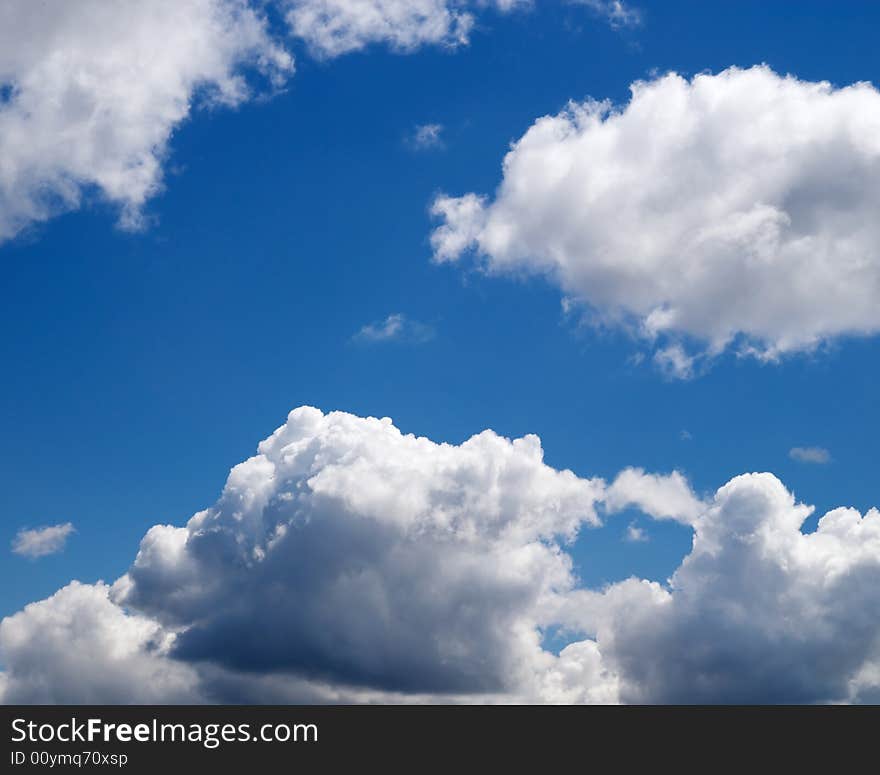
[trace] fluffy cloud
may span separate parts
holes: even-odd
[[[293,59],[280,38],[286,34],[303,41],[312,53],[326,59],[380,43],[402,53],[427,45],[455,46],[467,43],[476,13],[489,5],[504,13],[529,3],[512,0],[239,0],[143,0],[126,3],[55,0],[8,0],[0,5],[0,243],[32,224],[79,207],[85,199],[95,196],[118,207],[122,228],[137,229],[145,225],[144,205],[163,187],[163,166],[174,130],[198,107],[236,106],[253,96],[255,75],[263,92],[281,87],[293,71]],[[619,17],[618,3],[590,2],[614,24]],[[272,30],[264,12],[278,9],[287,21],[286,29]]]
[[[10,237],[29,224],[77,207],[85,194],[94,191],[120,208],[122,226],[135,227],[141,223],[143,205],[162,186],[162,164],[173,129],[190,114],[194,103],[236,105],[250,94],[242,72],[247,69],[260,70],[277,84],[292,70],[292,58],[270,38],[264,18],[244,0],[144,0],[134,3],[83,2],[11,0],[0,7],[0,83],[7,91],[0,103],[0,240]]]
[[[257,455],[232,469],[220,500],[181,527],[157,525],[146,534],[131,569],[112,586],[73,584],[49,599],[32,605],[0,625],[0,657],[7,669],[5,701],[151,701],[164,696],[170,701],[323,702],[398,701],[518,701],[611,702],[617,699],[617,678],[606,670],[594,641],[572,643],[556,656],[541,647],[548,612],[558,609],[577,584],[565,546],[585,526],[597,526],[607,487],[601,479],[586,479],[544,465],[539,441],[534,435],[510,441],[488,430],[456,446],[403,434],[388,421],[300,407],[260,447]],[[639,473],[633,471],[613,485],[616,501],[602,507],[607,512],[642,497]]]
[[[0,621],[0,653],[7,672],[0,682],[0,700],[5,703],[156,703],[197,701],[199,697],[194,690],[195,674],[188,665],[165,658],[173,637],[147,618],[127,614],[109,600],[109,588],[103,584],[85,585],[74,582],[47,599],[27,606],[24,610]]]
[[[628,468],[610,484],[546,466],[537,437],[508,440],[488,430],[456,446],[401,433],[390,421],[300,407],[248,460],[233,469],[218,503],[192,517],[184,528],[158,524],[147,533],[129,571],[112,586],[73,584],[0,623],[0,698],[6,702],[619,702],[732,702],[876,701],[880,692],[880,512],[840,508],[825,514],[812,534],[800,530],[813,509],[799,503],[772,474],[738,476],[706,501],[693,493],[679,473],[659,476]],[[584,527],[599,526],[602,516],[634,507],[657,519],[675,519],[694,528],[693,548],[667,583],[634,578],[595,591],[579,586],[567,547]],[[545,634],[559,633],[571,642],[556,655],[542,645]]]
[[[804,534],[800,527],[813,508],[800,504],[770,473],[739,476],[718,491],[711,506],[696,520],[693,548],[666,586],[633,578],[598,592],[576,590],[569,601],[569,615],[585,630],[595,634],[606,668],[618,676],[622,701],[634,702],[711,703],[722,702],[783,703],[859,701],[875,699],[880,685],[880,513],[874,508],[863,516],[853,509],[839,507],[823,516],[814,532]]]
[[[258,455],[233,469],[219,503],[192,518],[185,529],[159,525],[149,531],[128,574],[114,586],[114,598],[173,627],[187,627],[177,638],[173,653],[184,660],[208,660],[236,670],[285,671],[338,683],[409,692],[497,692],[510,690],[542,654],[535,624],[545,599],[571,586],[570,561],[555,539],[575,536],[581,524],[598,524],[595,506],[603,484],[545,466],[536,437],[509,441],[487,431],[455,447],[400,433],[390,422],[304,408],[292,412],[286,424],[260,445]]]
[[[686,376],[694,371],[696,357],[715,355],[728,347],[766,359],[809,348],[844,334],[875,334],[880,328],[880,252],[880,229],[875,213],[880,202],[880,92],[865,82],[842,88],[780,76],[765,66],[685,79],[675,73],[632,85],[630,103],[617,109],[606,102],[571,103],[561,114],[540,118],[511,149],[504,160],[502,181],[494,197],[438,197],[432,211],[443,220],[432,236],[436,261],[455,261],[472,248],[490,272],[542,272],[606,323],[626,325],[656,345],[656,361],[671,373]]]
[[[706,508],[706,504],[694,495],[687,481],[681,473],[675,471],[668,475],[649,474],[638,468],[628,468],[621,472],[616,478],[605,494],[605,504],[607,509],[613,512],[633,507],[656,519],[670,519],[691,525]]]
[[[34,559],[62,551],[68,538],[75,530],[71,522],[61,524],[32,529],[23,529],[19,530],[12,542],[12,551],[17,554]]]

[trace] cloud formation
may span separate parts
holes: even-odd
[[[0,653],[7,670],[0,700],[5,704],[23,703],[78,704],[173,703],[197,701],[200,697],[194,690],[196,674],[187,664],[165,658],[174,636],[147,618],[125,612],[109,600],[109,588],[103,584],[89,585],[72,582],[49,598],[26,606],[24,610],[0,621]]]
[[[0,242],[31,224],[76,207],[93,192],[119,208],[121,226],[134,229],[142,225],[144,203],[162,187],[162,166],[173,130],[199,105],[238,105],[251,95],[245,73],[261,72],[272,86],[280,85],[293,70],[293,58],[270,36],[263,14],[244,0],[147,0],[125,3],[10,0],[0,6],[0,85],[8,92],[0,102]]]
[[[232,469],[220,500],[179,527],[159,524],[148,531],[128,572],[111,586],[76,583],[0,622],[0,689],[4,702],[486,702],[760,702],[877,701],[880,690],[880,512],[839,508],[826,513],[812,534],[800,530],[810,512],[770,473],[737,476],[710,498],[699,498],[677,471],[666,477],[627,468],[610,484],[546,466],[537,437],[509,440],[487,430],[456,446],[401,433],[390,421],[300,407],[258,449],[258,454]],[[694,529],[693,547],[669,581],[633,578],[596,590],[580,586],[568,548],[575,536],[631,507],[657,519],[674,519]],[[548,632],[563,633],[570,642],[557,655],[542,646]]]
[[[64,549],[67,539],[75,530],[71,522],[32,529],[20,529],[12,542],[12,552],[33,559],[57,553]]]
[[[432,235],[436,261],[457,261],[473,250],[489,273],[542,273],[606,324],[622,325],[655,346],[655,361],[672,375],[689,376],[700,363],[728,348],[767,360],[810,349],[841,336],[875,334],[880,328],[880,251],[880,226],[874,216],[880,201],[880,93],[867,82],[840,88],[777,74],[765,66],[695,76],[691,81],[673,73],[632,85],[630,102],[618,108],[606,102],[571,103],[561,114],[539,118],[504,158],[502,181],[492,199],[472,193],[458,197],[438,196],[432,208],[442,222]]]
[[[594,633],[606,668],[618,675],[621,700],[626,702],[671,703],[781,703],[877,701],[880,693],[880,513],[874,508],[864,515],[851,508],[836,508],[823,516],[814,532],[804,534],[800,527],[813,508],[800,504],[771,474],[748,474],[736,478],[717,491],[712,504],[696,521],[693,548],[673,576],[668,587],[651,581],[632,579],[613,585],[601,592],[576,591],[568,601],[572,624]]]

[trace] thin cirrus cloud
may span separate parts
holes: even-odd
[[[20,529],[13,540],[11,547],[13,553],[32,559],[43,557],[61,552],[64,548],[69,537],[76,530],[71,522],[31,529]]]
[[[789,452],[789,457],[797,462],[813,464],[826,464],[831,462],[831,454],[827,449],[820,447],[793,447]]]
[[[354,342],[364,344],[376,344],[394,342],[414,344],[421,344],[429,341],[435,337],[435,329],[429,325],[412,319],[402,313],[394,313],[381,320],[364,325],[352,338]]]
[[[539,118],[505,156],[501,183],[494,195],[438,196],[431,209],[441,222],[432,235],[435,261],[456,263],[472,251],[485,271],[495,274],[531,272],[546,277],[594,317],[632,332],[653,349],[655,363],[672,376],[693,377],[725,349],[771,362],[849,335],[872,335],[880,331],[880,226],[875,214],[880,203],[880,92],[866,82],[841,88],[777,74],[765,65],[685,78],[674,73],[632,84],[630,102],[621,106],[592,100],[571,104],[557,115]]]
[[[219,500],[181,526],[156,525],[147,532],[127,573],[111,585],[74,583],[0,622],[0,699],[5,702],[697,702],[877,702],[880,687],[880,512],[839,508],[826,513],[809,534],[800,529],[810,512],[772,474],[739,475],[707,499],[696,495],[679,472],[664,477],[631,467],[610,483],[549,467],[537,436],[509,440],[487,430],[460,444],[440,444],[399,431],[391,421],[300,407],[244,462],[233,468]],[[596,590],[580,586],[569,547],[629,507],[692,527],[693,546],[668,583],[633,577]],[[558,654],[543,649],[543,633],[563,629],[572,639]]]

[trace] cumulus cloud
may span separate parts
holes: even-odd
[[[26,606],[24,610],[0,621],[0,653],[7,671],[1,684],[0,700],[5,704],[24,703],[157,703],[198,701],[200,697],[195,690],[195,673],[188,665],[165,658],[173,637],[148,618],[126,613],[109,600],[109,589],[105,584],[87,585],[73,582],[49,598]]]
[[[12,545],[12,552],[33,559],[57,553],[64,549],[67,539],[75,530],[71,522],[32,529],[20,529],[13,540]]]
[[[693,549],[674,574],[668,587],[647,580],[629,579],[600,592],[578,591],[571,596],[569,614],[586,630],[594,633],[606,667],[617,675],[623,702],[715,703],[720,702],[778,703],[876,701],[880,653],[880,513],[874,508],[864,515],[851,508],[837,508],[822,516],[814,533],[802,533],[800,527],[813,508],[797,503],[791,493],[770,473],[738,476],[718,491],[712,504],[695,523]]]
[[[832,461],[830,453],[827,449],[820,447],[793,447],[789,452],[789,457],[798,462],[816,464],[826,464]]]
[[[368,344],[394,341],[414,343],[423,343],[432,339],[435,334],[433,327],[412,319],[401,313],[395,313],[388,316],[383,320],[364,325],[353,337],[354,341]]]
[[[607,323],[622,325],[655,345],[656,362],[673,375],[691,376],[697,362],[728,349],[769,360],[846,335],[870,335],[880,330],[880,251],[880,228],[875,214],[880,198],[880,93],[867,82],[836,89],[830,83],[802,81],[762,66],[695,76],[691,81],[673,73],[632,85],[630,102],[618,108],[606,102],[571,103],[561,114],[539,118],[504,158],[502,181],[494,196],[438,196],[432,208],[442,222],[432,235],[436,261],[456,261],[472,249],[490,273],[532,272],[543,274]]]
[[[293,70],[293,59],[271,38],[263,15],[244,0],[144,0],[134,3],[83,2],[10,0],[0,6],[0,90],[6,93],[0,104],[0,240],[11,237],[30,224],[78,207],[91,191],[120,208],[120,225],[134,229],[142,224],[144,203],[162,187],[162,166],[173,130],[190,114],[194,105],[238,105],[251,94],[244,73],[260,71],[276,86]]]
[[[148,531],[128,572],[111,586],[74,584],[0,622],[0,699],[6,702],[757,702],[876,701],[880,692],[880,512],[833,509],[811,534],[800,530],[810,512],[770,473],[737,476],[708,500],[695,495],[679,472],[664,476],[627,468],[610,484],[546,466],[537,437],[509,440],[487,430],[456,446],[402,433],[389,421],[301,407],[244,462],[232,469],[220,499],[181,527],[158,525]],[[693,527],[693,548],[668,582],[633,578],[596,590],[580,586],[567,548],[580,531],[631,507],[657,519],[674,519]],[[541,645],[547,632],[563,633],[571,641],[556,655]]]
[[[545,598],[571,586],[570,561],[556,540],[574,537],[582,524],[599,524],[595,509],[603,484],[545,466],[537,437],[509,441],[487,431],[455,447],[400,433],[389,421],[301,408],[259,448],[259,454],[233,469],[219,503],[193,517],[185,528],[158,526],[150,529],[128,574],[114,586],[114,599],[174,627],[184,627],[173,650],[180,659],[215,662],[235,670],[292,672],[311,678],[396,691],[425,692],[501,692],[542,655],[534,622]]]

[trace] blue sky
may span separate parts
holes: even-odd
[[[216,500],[231,466],[247,458],[293,407],[305,404],[365,416],[390,416],[401,430],[457,444],[487,427],[506,437],[538,434],[549,466],[608,479],[627,466],[686,474],[698,494],[707,494],[742,472],[771,471],[818,513],[842,504],[864,511],[877,503],[875,460],[879,339],[838,337],[815,352],[791,354],[771,364],[725,352],[703,374],[684,380],[665,377],[649,360],[633,360],[644,347],[624,330],[586,327],[562,310],[560,289],[542,277],[486,275],[473,266],[432,262],[430,205],[438,193],[493,192],[499,183],[503,153],[541,116],[588,97],[626,103],[631,82],[674,70],[685,76],[765,63],[779,73],[841,85],[878,78],[877,11],[867,3],[654,2],[641,0],[642,24],[618,30],[584,6],[540,2],[528,11],[480,14],[468,45],[451,50],[429,45],[407,54],[379,45],[332,59],[315,58],[295,38],[296,71],[282,92],[235,107],[196,110],[176,128],[169,144],[164,189],[147,201],[147,227],[133,232],[118,228],[118,210],[92,186],[81,207],[31,226],[0,246],[3,379],[0,383],[0,544],[9,548],[20,528],[69,522],[76,526],[63,552],[33,560],[7,551],[0,563],[0,614],[9,615],[71,581],[114,580],[129,567],[141,537],[153,524],[180,524]],[[625,512],[590,531],[572,550],[580,576],[590,586],[635,575],[663,582],[691,547],[691,529]],[[374,342],[357,339],[358,330],[400,313],[433,335]],[[414,148],[412,134],[426,123],[443,126],[438,147]],[[811,465],[788,457],[795,446],[826,448],[832,461]],[[634,520],[650,540],[625,541],[625,531]]]

